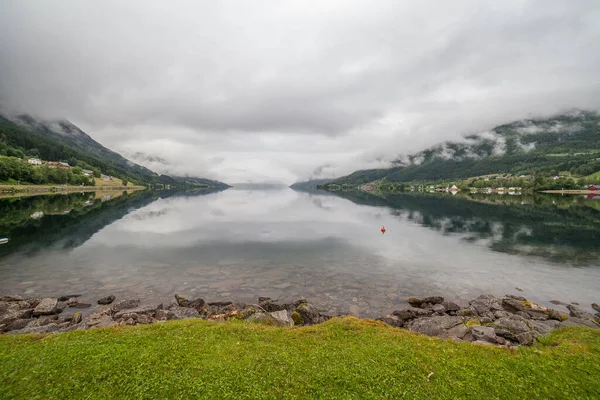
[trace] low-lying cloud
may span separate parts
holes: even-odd
[[[386,166],[400,154],[410,154],[446,140],[456,140],[467,132],[481,132],[511,120],[550,114],[571,108],[600,109],[600,55],[598,48],[600,9],[596,1],[509,1],[489,3],[474,1],[437,2],[339,1],[306,4],[292,1],[246,2],[172,1],[86,2],[63,0],[53,2],[8,0],[0,5],[0,106],[48,118],[68,118],[105,145],[131,156],[160,172],[206,176],[232,182],[263,180],[289,182],[311,176],[328,177],[351,172],[358,168]]]

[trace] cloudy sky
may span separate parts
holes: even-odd
[[[2,0],[0,6],[0,107],[46,118],[68,118],[101,143],[128,156],[140,152],[155,159],[144,164],[162,172],[211,177],[232,183],[271,181],[290,183],[302,178],[338,176],[360,168],[384,166],[396,156],[519,118],[546,115],[572,108],[600,109],[600,4],[597,0],[483,1],[221,1],[40,1]]]

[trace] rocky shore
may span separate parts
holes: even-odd
[[[188,299],[175,294],[175,301],[168,305],[142,305],[139,299],[116,299],[114,295],[98,299],[95,306],[80,300],[81,295],[68,295],[55,298],[26,298],[19,296],[0,296],[0,332],[7,334],[36,333],[53,333],[104,327],[157,323],[162,321],[195,318],[218,322],[235,319],[286,327],[317,324],[337,315],[331,315],[320,310],[305,299],[283,304],[266,297],[260,297],[256,304],[235,303],[230,301],[206,302],[202,298]],[[481,295],[462,307],[439,296],[405,299],[410,306],[377,319],[389,325],[432,336],[489,345],[509,346],[530,345],[540,336],[560,327],[581,326],[600,329],[600,305],[592,304],[595,314],[589,313],[575,304],[568,304],[557,301],[552,303],[565,307],[568,313],[533,303],[523,297],[511,295],[500,297]]]

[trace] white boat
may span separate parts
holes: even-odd
[[[8,238],[0,238],[0,245],[3,244],[9,243],[7,242],[9,241]]]

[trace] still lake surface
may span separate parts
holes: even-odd
[[[360,316],[378,316],[406,305],[403,298],[415,295],[439,295],[463,301],[483,293],[520,295],[549,306],[549,300],[574,301],[589,309],[591,302],[600,302],[600,200],[581,196],[514,196],[427,194],[408,193],[382,197],[361,193],[298,192],[290,189],[245,190],[233,189],[210,194],[157,192],[77,194],[0,199],[0,237],[9,237],[10,243],[0,246],[0,293],[41,297],[80,293],[90,302],[112,293],[119,298],[137,297],[148,303],[170,302],[176,293],[209,301],[226,300],[256,302],[257,296],[267,296],[285,301],[304,297],[332,313],[358,312]],[[387,232],[381,235],[380,226],[385,225]]]

